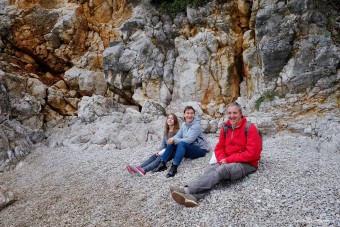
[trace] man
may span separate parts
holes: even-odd
[[[254,125],[250,125],[246,136],[245,129],[247,120],[242,114],[242,110],[240,106],[236,101],[227,105],[227,110],[228,120],[226,124],[227,131],[225,136],[224,127],[221,128],[219,140],[214,150],[216,157],[218,163],[209,168],[205,173],[197,178],[194,182],[190,183],[184,187],[170,187],[172,198],[179,204],[189,207],[197,206],[197,200],[203,197],[204,193],[208,191],[216,184],[223,180],[229,180],[233,181],[244,177],[257,170],[261,152],[262,150],[262,139]]]

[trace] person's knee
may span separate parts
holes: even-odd
[[[166,150],[171,149],[173,149],[175,145],[173,144],[168,144],[167,143]]]
[[[187,143],[182,141],[183,142],[179,142],[177,145],[177,149],[181,148],[185,149],[187,145]]]
[[[240,163],[230,163],[228,164],[224,164],[220,165],[216,172],[218,172],[224,176],[224,178],[229,179],[232,181],[239,179],[243,177],[244,177],[244,172],[242,167]]]
[[[239,163],[232,163],[234,164],[230,166],[230,169],[231,181],[237,180],[243,178],[245,175],[244,171],[241,164]]]
[[[178,146],[185,146],[187,143],[183,141],[182,141],[178,143]]]

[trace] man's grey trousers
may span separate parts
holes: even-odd
[[[209,190],[216,184],[223,180],[229,180],[233,181],[244,177],[257,170],[255,167],[247,163],[230,163],[228,164],[216,164],[211,167],[207,169],[205,173],[197,178],[194,182],[190,183],[185,186],[189,188],[189,193],[193,195],[195,198],[199,199],[203,197],[205,192]]]

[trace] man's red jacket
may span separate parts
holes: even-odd
[[[249,127],[247,136],[246,138],[245,129],[246,123],[247,121],[245,117],[242,117],[241,122],[233,128],[228,120],[227,122],[228,130],[226,136],[224,136],[224,127],[221,128],[219,140],[214,150],[218,163],[225,158],[227,163],[235,163],[239,162],[248,163],[257,168],[258,168],[258,163],[262,149],[262,139],[257,131],[257,128],[253,124]]]

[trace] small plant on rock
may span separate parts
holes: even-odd
[[[165,0],[152,0],[151,3],[157,6],[161,12],[167,13],[173,17],[175,17],[178,13],[185,12],[186,8],[189,6],[194,7],[198,7],[203,5],[209,2],[211,0],[173,0],[169,1]]]
[[[276,95],[277,94],[273,91],[267,91],[263,93],[255,102],[255,109],[258,110],[259,110],[260,106],[262,103],[262,102],[266,100],[273,101]]]

